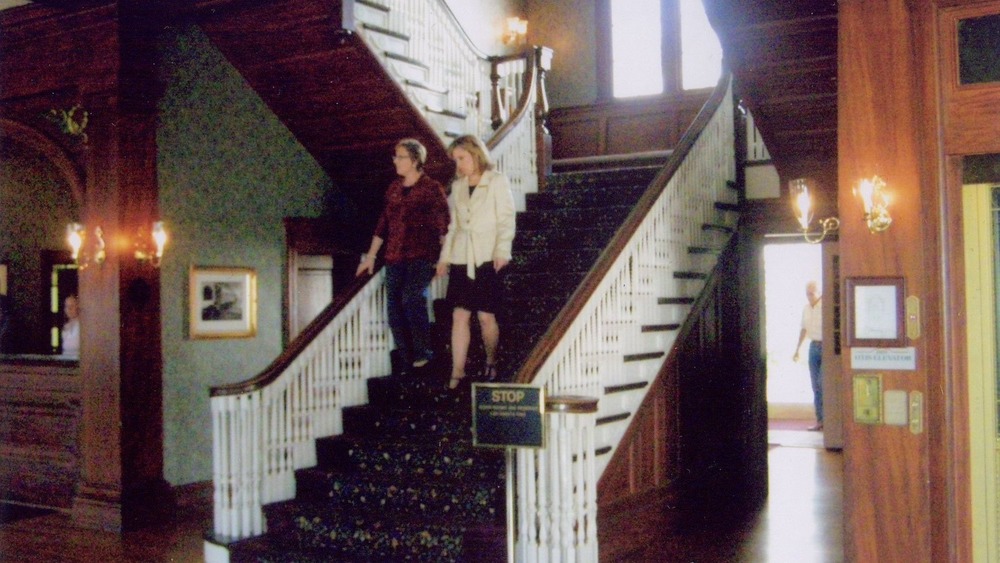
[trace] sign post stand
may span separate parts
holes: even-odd
[[[544,422],[545,402],[543,388],[524,384],[485,384],[473,383],[472,390],[473,444],[478,447],[504,448],[506,461],[507,531],[508,562],[514,562],[515,537],[514,471],[515,448],[544,448],[545,442]]]

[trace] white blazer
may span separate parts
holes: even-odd
[[[475,267],[497,259],[511,260],[512,244],[515,232],[515,207],[508,180],[501,174],[491,170],[483,173],[479,182],[470,197],[468,177],[461,177],[453,181],[449,198],[450,223],[443,245],[440,260],[449,264],[466,264],[468,277],[475,279]]]

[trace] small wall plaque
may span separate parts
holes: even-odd
[[[855,422],[862,424],[880,424],[882,420],[882,374],[865,374],[853,376],[853,395],[854,417]]]

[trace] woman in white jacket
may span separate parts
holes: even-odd
[[[487,149],[480,139],[471,135],[465,135],[453,140],[448,151],[456,164],[457,179],[452,183],[449,199],[450,222],[437,267],[437,275],[449,274],[447,298],[454,307],[451,339],[453,364],[449,388],[455,389],[465,376],[465,366],[471,338],[470,322],[472,311],[477,312],[486,355],[483,377],[489,382],[497,376],[496,355],[500,333],[495,314],[501,305],[502,283],[499,272],[510,263],[515,227],[515,208],[508,180],[494,169]]]

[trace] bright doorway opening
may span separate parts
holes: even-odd
[[[764,335],[766,358],[767,379],[766,383],[769,419],[815,420],[813,398],[807,362],[808,352],[808,343],[803,344],[798,362],[794,362],[793,358],[801,327],[802,312],[806,302],[805,286],[810,281],[816,281],[822,290],[822,246],[805,243],[773,243],[764,245]]]

